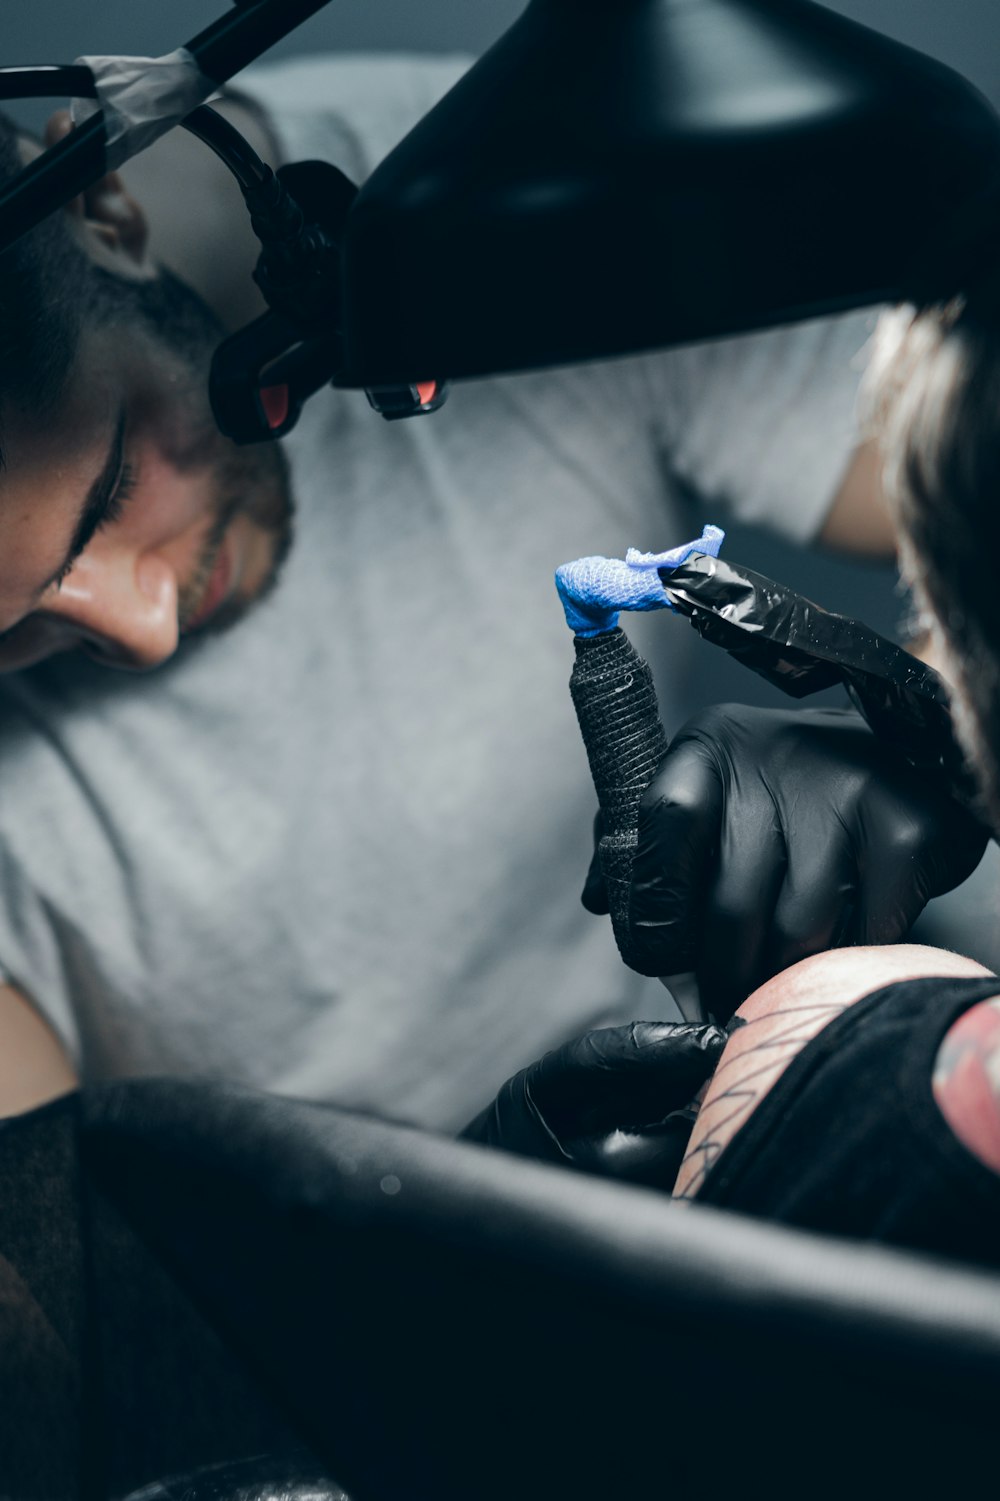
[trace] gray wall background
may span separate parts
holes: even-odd
[[[5,0],[0,35],[0,65],[71,61],[81,53],[160,53],[178,46],[224,12],[227,0],[174,0],[162,5],[153,0],[32,0],[31,5]],[[273,57],[341,50],[481,52],[525,9],[526,0],[335,0],[269,54]],[[1000,0],[828,0],[829,8],[931,54],[965,74],[1000,108]],[[727,555],[773,576],[793,581],[803,592],[837,610],[860,617],[887,634],[899,636],[900,607],[891,568],[809,556],[743,526],[730,528]],[[978,876],[956,896],[934,903],[916,936],[973,954],[995,969],[1000,968],[1000,937],[995,920],[1000,904],[1000,851],[993,847]],[[717,652],[699,659],[700,697],[709,700],[736,700],[784,704],[790,702]],[[26,123],[38,126],[49,111],[40,105],[22,112]]]

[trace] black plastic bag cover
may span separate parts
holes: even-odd
[[[688,618],[700,635],[791,696],[799,699],[841,683],[874,732],[896,748],[912,766],[944,780],[950,793],[967,808],[978,810],[975,784],[953,730],[947,686],[937,672],[893,642],[858,620],[829,611],[784,585],[731,562],[697,554],[678,567],[660,572],[661,580],[673,606]]]

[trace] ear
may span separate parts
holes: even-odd
[[[104,260],[108,251],[123,263],[121,270],[145,270],[148,238],[148,223],[140,204],[127,190],[119,173],[110,171],[66,205],[66,211],[76,221],[83,237],[102,247]],[[51,116],[45,128],[44,139],[46,147],[52,146],[69,134],[74,127],[68,110],[59,110]]]

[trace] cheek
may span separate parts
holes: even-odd
[[[179,539],[204,532],[212,523],[215,489],[213,468],[180,468],[166,456],[158,445],[148,441],[136,445],[129,455],[129,461],[134,473],[133,493],[123,502],[123,513],[113,530],[122,541],[145,547],[161,547]]]
[[[74,511],[70,505],[60,508],[37,498],[34,503],[17,509],[0,495],[0,557],[4,561],[0,571],[0,622],[6,623],[23,615],[34,604],[40,584],[59,566],[60,558],[65,555],[66,538],[72,533]]]
[[[46,596],[43,590],[46,580],[53,577],[62,565],[79,516],[80,496],[93,472],[85,470],[64,482],[52,472],[27,475],[23,488],[28,499],[6,492],[0,484],[0,630],[6,635],[22,619],[41,606]]]

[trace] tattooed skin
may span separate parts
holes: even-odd
[[[711,1082],[674,1189],[676,1198],[693,1198],[722,1151],[801,1048],[850,1003],[841,1001],[779,1007],[747,1020],[745,1027],[732,1038]]]
[[[949,952],[915,944],[839,949],[804,960],[760,987],[736,1013],[747,1024],[733,1033],[706,1091],[674,1189],[675,1198],[693,1199],[726,1146],[800,1050],[844,1010],[883,985],[924,976],[984,976],[991,973],[974,961]],[[971,1141],[988,1142],[1000,1172],[1000,1002],[973,1008],[950,1030],[938,1058],[944,1098],[955,1111],[954,1120],[939,1097],[939,1106],[959,1138],[985,1161],[990,1160]],[[963,1099],[961,1120],[970,1133],[968,1140],[957,1125],[959,1094]],[[988,1008],[992,1012],[990,1024],[968,1020]],[[968,1022],[968,1031],[954,1041],[962,1022]]]
[[[941,1113],[962,1144],[988,1168],[1000,1174],[1000,1000],[990,1000],[977,1005],[959,1017],[946,1035],[937,1055],[932,1083],[934,1096]]]

